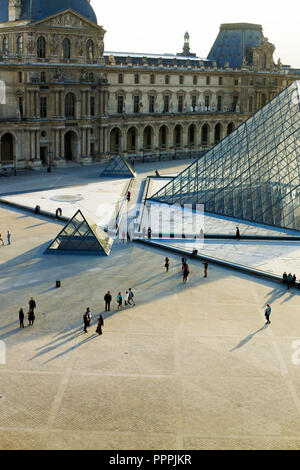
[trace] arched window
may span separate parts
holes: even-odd
[[[46,43],[45,38],[41,36],[41,37],[38,38],[37,43],[37,54],[38,58],[45,58],[46,56]]]
[[[74,118],[75,116],[75,97],[73,93],[69,93],[66,95],[65,102],[65,116],[68,118]]]
[[[3,39],[3,51],[4,53],[8,53],[9,49],[8,39],[6,35]]]
[[[66,59],[70,59],[71,57],[71,47],[70,40],[67,38],[66,37],[63,41],[63,58]]]
[[[17,39],[17,55],[18,57],[22,57],[23,55],[23,40],[22,36],[19,36]]]
[[[89,60],[93,60],[94,58],[94,44],[92,40],[90,38],[87,42],[87,46],[86,44],[87,50],[87,59]]]

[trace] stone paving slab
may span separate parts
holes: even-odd
[[[300,366],[292,361],[294,341],[300,338],[300,297],[296,291],[288,293],[284,287],[216,266],[209,266],[209,279],[203,279],[203,265],[196,260],[191,262],[190,282],[183,286],[180,274],[180,256],[170,255],[170,273],[165,273],[164,265],[165,251],[137,244],[114,244],[111,257],[50,257],[42,255],[42,248],[59,230],[60,224],[14,210],[0,208],[0,228],[3,235],[7,226],[13,233],[11,246],[0,247],[0,340],[7,344],[7,365],[0,365],[0,437],[0,449],[238,449],[300,449]],[[32,295],[38,303],[36,324],[21,331],[18,327],[18,309],[25,306]],[[124,291],[131,286],[136,294],[137,306],[117,312],[115,300],[118,290]],[[87,306],[91,307],[94,322],[87,335],[83,334],[82,316]],[[110,314],[103,313],[103,295],[109,289],[113,292],[114,300]],[[273,305],[272,326],[264,328],[264,306],[268,301]],[[104,315],[103,337],[95,336],[95,325],[99,312]],[[56,277],[62,279],[62,289],[54,289]]]

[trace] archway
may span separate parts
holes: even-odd
[[[202,128],[201,142],[203,147],[209,145],[209,128],[208,124],[204,124]]]
[[[65,151],[65,159],[68,161],[77,161],[78,159],[78,139],[77,134],[73,131],[71,130],[67,132],[66,133],[64,137]]]
[[[188,144],[190,147],[194,147],[196,142],[196,128],[194,124],[193,124],[189,126],[188,133]]]
[[[167,126],[164,125],[160,127],[159,132],[159,148],[162,149],[166,149],[168,146],[167,141],[168,143],[168,130]]]
[[[127,152],[134,152],[136,151],[137,139],[137,131],[135,127],[132,127],[128,130],[127,135]]]
[[[174,129],[174,146],[177,148],[181,148],[182,146],[182,127],[180,125],[176,125]]]
[[[6,133],[2,136],[1,141],[1,161],[4,162],[13,162],[14,158],[14,140],[13,135],[9,133]]]
[[[227,127],[227,135],[231,134],[235,128],[234,123],[232,122],[230,122]]]
[[[151,126],[147,126],[144,131],[144,140],[143,138],[144,149],[149,150],[151,150],[153,145],[153,130]]]
[[[117,153],[120,151],[121,139],[121,133],[120,129],[116,128],[113,128],[110,134],[110,152],[113,153]]]
[[[216,123],[215,130],[215,143],[221,142],[220,141],[222,137],[222,127],[220,123],[218,123],[217,125]]]

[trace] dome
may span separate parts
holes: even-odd
[[[97,24],[97,18],[93,9],[88,0],[22,0],[22,6],[21,19],[31,19],[33,22],[38,21],[61,12],[66,10],[71,9],[91,21]],[[0,0],[0,22],[9,22],[8,10],[9,0]]]
[[[233,24],[225,24],[221,25],[219,34],[208,56],[208,60],[216,61],[217,66],[224,67],[225,63],[228,62],[230,67],[236,67],[240,68],[242,65],[244,57],[248,63],[251,63],[251,58],[249,55],[249,48],[256,47],[262,43],[263,39],[263,35],[262,26],[260,25],[245,23],[235,23]]]

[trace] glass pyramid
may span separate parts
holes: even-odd
[[[242,124],[238,128],[156,193],[149,199],[164,203],[181,205],[190,204],[203,204],[205,212],[213,213],[264,224],[293,229],[300,230],[300,82],[296,80],[266,105]]]
[[[127,161],[123,159],[120,155],[116,155],[111,161],[109,161],[104,170],[101,174],[100,176],[104,177],[108,177],[129,178],[136,177],[136,173]]]
[[[102,229],[98,227],[96,223],[92,222],[85,217],[79,209],[78,211],[59,234],[47,249],[45,253],[69,252],[78,253],[82,252],[91,254],[96,253],[100,254],[104,253],[109,256],[112,247],[113,241]]]

